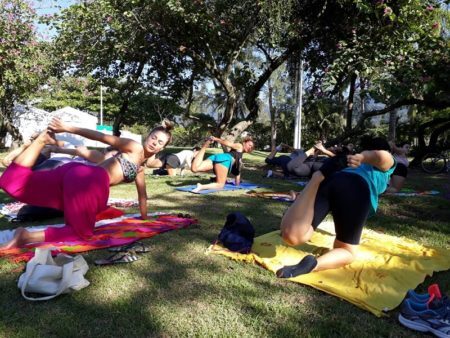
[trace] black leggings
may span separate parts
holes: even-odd
[[[319,187],[314,206],[314,216],[312,225],[315,230],[331,210],[335,225],[336,239],[342,242],[355,245],[359,243],[363,227],[369,214],[371,204],[370,199],[370,192],[367,182],[360,176],[356,174],[341,171],[334,174],[322,182]]]

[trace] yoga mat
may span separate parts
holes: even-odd
[[[250,191],[246,193],[247,194],[252,197],[255,197],[269,199],[284,202],[289,202],[289,203],[293,202],[288,192],[262,192]]]
[[[420,196],[432,196],[440,194],[440,192],[436,190],[422,191],[406,190],[402,190],[402,191],[395,193],[386,193],[386,195],[399,196],[405,197]]]
[[[22,248],[4,250],[0,250],[0,257],[8,257],[15,261],[27,261],[32,258],[36,247],[45,248],[53,248],[52,253],[57,253],[61,252],[71,254],[117,246],[127,245],[140,239],[152,237],[158,234],[169,231],[184,228],[190,225],[197,223],[197,220],[182,215],[158,214],[149,214],[149,219],[145,220],[140,219],[139,214],[131,214],[108,220],[104,220],[97,222],[93,237],[88,241],[46,242],[29,244]],[[40,227],[41,230],[46,227]]]
[[[289,279],[294,282],[308,285],[330,294],[346,300],[363,309],[369,311],[377,316],[382,316],[385,312],[393,309],[399,305],[406,295],[408,289],[414,289],[424,280],[427,275],[431,276],[434,271],[442,271],[450,269],[450,250],[442,248],[424,246],[417,242],[406,238],[401,238],[379,233],[368,229],[364,229],[357,259],[351,264],[341,268],[315,272]],[[280,231],[274,231],[256,238],[250,254],[241,254],[231,252],[217,244],[210,247],[208,253],[220,254],[236,260],[258,264],[275,273],[282,266],[296,264],[307,254],[321,254],[331,248],[335,237],[331,231],[318,229],[309,242],[297,247],[289,247],[285,245],[280,236]],[[326,222],[328,227],[333,227],[333,222]]]
[[[233,183],[227,182],[224,187],[223,189],[216,189],[200,190],[202,191],[196,193],[191,190],[195,189],[197,187],[196,185],[192,185],[179,187],[175,188],[176,190],[198,194],[205,194],[214,193],[222,191],[244,190],[249,190],[264,187],[263,185],[250,183],[248,182],[243,182],[238,186],[237,186]]]

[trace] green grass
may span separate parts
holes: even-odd
[[[418,333],[403,328],[397,321],[397,311],[392,311],[386,318],[379,318],[344,301],[309,287],[277,279],[272,273],[257,266],[233,261],[221,256],[205,254],[205,250],[216,238],[229,212],[238,210],[247,215],[260,235],[279,228],[280,219],[288,204],[275,201],[246,197],[244,192],[226,192],[208,195],[196,195],[174,191],[174,186],[191,184],[208,179],[207,174],[172,178],[146,176],[149,196],[149,211],[170,211],[188,213],[199,219],[199,225],[159,235],[144,241],[152,247],[151,253],[141,255],[140,260],[131,264],[98,267],[93,264],[94,260],[109,255],[105,249],[83,254],[91,267],[86,277],[92,284],[81,291],[46,302],[34,303],[23,300],[17,288],[17,280],[24,265],[0,259],[0,337],[125,337],[222,336],[261,337],[420,337]],[[450,248],[450,202],[442,197],[450,191],[448,174],[432,176],[412,170],[406,184],[408,188],[435,189],[442,191],[438,197],[381,197],[379,214],[368,221],[366,227],[417,240],[424,244]],[[287,191],[296,187],[289,181],[264,179],[262,168],[266,153],[257,152],[245,157],[246,167],[243,175],[244,179],[271,185],[273,191]],[[422,293],[430,283],[437,282],[447,294],[450,289],[450,271],[445,271],[428,278],[418,288]],[[111,197],[136,198],[134,184],[113,187]],[[0,229],[9,229],[14,225],[1,218]],[[10,201],[2,191],[0,201]]]

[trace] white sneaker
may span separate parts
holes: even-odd
[[[269,178],[273,176],[273,171],[272,170],[268,170],[267,173],[266,177]]]

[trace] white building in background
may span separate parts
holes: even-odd
[[[112,135],[112,130],[105,129],[101,129],[97,126],[98,122],[98,118],[90,114],[71,107],[65,107],[50,113],[44,110],[24,105],[16,105],[13,117],[13,123],[19,130],[24,140],[29,139],[34,133],[39,132],[47,128],[48,124],[53,117],[59,117],[65,122],[84,128],[95,130],[101,130],[103,133]],[[76,146],[82,145],[92,147],[98,147],[100,148],[108,146],[103,143],[87,139],[77,135],[66,133],[61,133],[56,135],[57,139],[62,140]],[[121,131],[121,136],[132,139],[140,143],[142,142],[142,136],[125,131]],[[12,140],[11,135],[7,134],[4,144],[7,147],[11,146]]]

